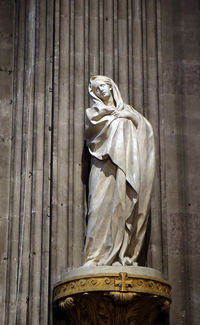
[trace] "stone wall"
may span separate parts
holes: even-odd
[[[1,129],[4,148],[1,166],[1,214],[1,271],[1,324],[47,324],[49,316],[48,305],[50,294],[49,284],[50,274],[49,270],[50,248],[51,201],[50,197],[52,142],[52,89],[53,23],[53,3],[44,1],[37,1],[33,0],[27,1],[0,1],[1,26],[3,31],[1,39],[1,82]]]
[[[198,310],[200,291],[200,247],[198,230],[200,223],[199,209],[200,210],[199,192],[200,176],[198,172],[199,158],[199,142],[200,138],[199,129],[200,115],[199,111],[200,101],[200,45],[199,41],[200,29],[200,1],[188,1],[162,1],[162,93],[161,104],[165,113],[164,123],[165,127],[165,184],[164,188],[166,205],[165,216],[165,222],[167,237],[167,249],[164,256],[167,262],[168,276],[173,286],[173,301],[171,313],[171,324],[198,324],[200,320],[200,314]]]
[[[10,175],[11,165],[12,143],[14,140],[12,132],[12,121],[13,99],[13,82],[14,60],[14,7],[12,1],[0,1],[0,81],[0,147],[1,156],[0,161],[0,234],[1,238],[0,251],[0,290],[1,294],[0,301],[0,312],[3,324],[5,323],[6,311],[6,298],[7,292],[6,287],[6,282],[8,270],[8,259],[9,257],[8,252],[10,244],[8,235],[9,231],[9,217],[10,195]]]
[[[1,118],[0,149],[2,153],[0,164],[0,229],[1,235],[0,260],[0,310],[3,324],[48,324],[51,318],[51,298],[52,286],[62,273],[71,267],[81,265],[85,226],[85,199],[88,157],[84,149],[84,109],[90,105],[87,90],[88,78],[93,74],[104,74],[114,79],[119,86],[125,101],[133,105],[150,120],[154,128],[156,139],[156,155],[157,165],[148,234],[145,248],[150,247],[141,258],[144,262],[147,254],[147,265],[159,269],[167,276],[173,287],[173,300],[170,325],[197,325],[199,321],[200,271],[199,259],[200,251],[198,236],[199,216],[199,175],[198,171],[199,161],[199,89],[200,49],[199,44],[200,12],[199,1],[107,0],[36,1],[32,0],[0,0],[0,33]]]

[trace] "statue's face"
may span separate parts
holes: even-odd
[[[96,96],[97,96],[101,99],[103,100],[109,98],[111,96],[112,96],[111,90],[111,86],[110,86],[106,83],[103,81],[100,80],[95,82],[95,89],[94,89]]]

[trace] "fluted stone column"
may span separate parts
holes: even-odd
[[[47,324],[49,316],[48,303],[50,295],[49,288],[50,225],[50,219],[51,201],[50,197],[51,181],[51,163],[52,123],[52,76],[53,40],[53,1],[48,1],[23,0],[19,1],[1,1],[2,24],[5,29],[4,38],[8,40],[9,50],[7,58],[4,54],[5,68],[9,70],[9,79],[5,75],[1,82],[7,86],[7,93],[3,92],[6,100],[2,104],[3,111],[7,113],[5,121],[1,120],[3,129],[5,128],[8,148],[4,155],[5,162],[7,166],[1,169],[6,181],[5,186],[1,187],[7,197],[5,213],[2,217],[1,238],[5,243],[3,249],[4,271],[1,277],[2,294],[1,313],[1,324]]]
[[[11,160],[10,158],[13,139],[12,134],[12,119],[13,97],[13,91],[12,86],[13,80],[14,64],[13,60],[14,52],[14,37],[13,33],[14,25],[14,7],[11,1],[4,2],[0,0],[0,76],[1,80],[0,93],[0,150],[1,154],[0,163],[0,232],[1,239],[0,248],[0,290],[1,294],[0,299],[0,312],[2,324],[5,324],[6,314],[6,307],[7,285],[6,281],[7,277],[9,258],[8,252],[9,248],[9,210],[10,200],[9,196],[10,192],[10,168]],[[10,16],[10,23],[7,22],[7,17]]]

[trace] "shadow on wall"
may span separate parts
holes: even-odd
[[[147,257],[149,244],[150,240],[151,232],[151,210],[149,216],[147,226],[147,228],[142,249],[138,258],[138,265],[141,266],[147,266]]]
[[[85,190],[85,208],[87,211],[88,205],[87,207],[88,201],[89,188],[88,185],[89,181],[90,165],[90,156],[89,151],[85,140],[82,154],[82,165],[81,176],[82,182],[84,186]],[[87,212],[86,214],[86,225],[87,223]]]

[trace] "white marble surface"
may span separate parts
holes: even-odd
[[[159,271],[155,269],[147,267],[133,266],[96,266],[86,267],[82,266],[82,267],[72,269],[62,275],[60,279],[57,281],[61,281],[65,279],[83,275],[96,274],[115,273],[119,273],[124,272],[129,274],[133,274],[143,276],[149,276],[163,279],[162,273]]]
[[[90,266],[114,265],[117,263],[124,266],[131,266],[136,262],[141,250],[146,231],[155,166],[154,136],[152,128],[149,122],[136,110],[132,106],[125,104],[122,98],[118,87],[112,79],[105,76],[91,76],[89,87],[89,93],[93,101],[92,107],[86,109],[86,126],[85,135],[89,151],[91,155],[91,167],[89,179],[88,212],[88,219],[86,235],[86,240],[84,252],[84,266]]]

